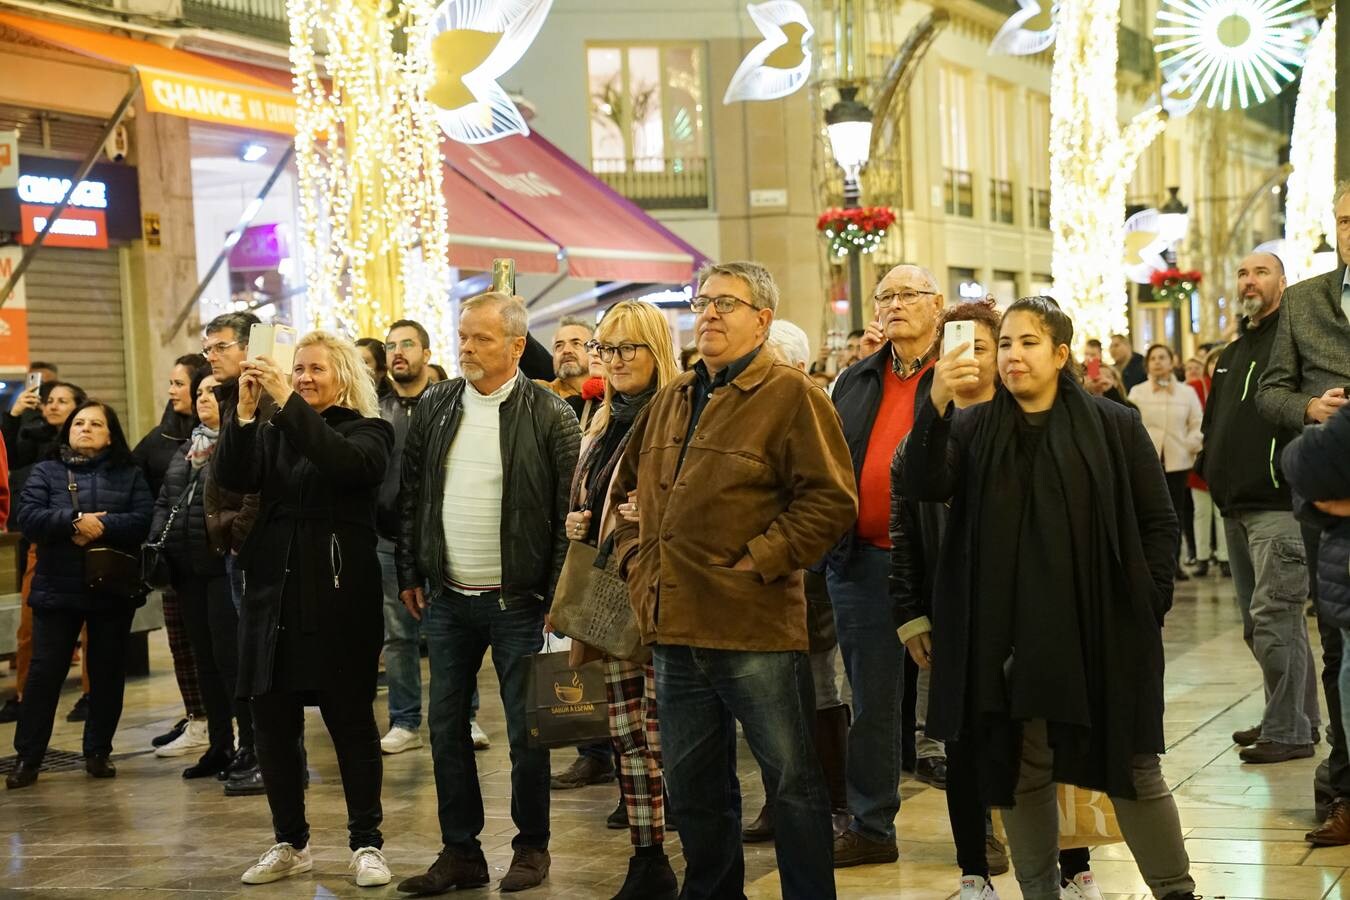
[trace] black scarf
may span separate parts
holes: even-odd
[[[579,509],[592,511],[591,538],[599,533],[600,515],[613,473],[623,453],[634,421],[657,391],[654,386],[639,394],[629,396],[615,391],[610,400],[609,420],[604,431],[589,447],[586,456],[578,470],[584,479],[582,487],[586,493]]]

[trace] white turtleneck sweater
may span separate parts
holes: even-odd
[[[446,576],[453,585],[471,591],[482,591],[501,587],[501,513],[503,494],[503,471],[500,436],[500,408],[522,376],[518,374],[488,396],[483,394],[467,381],[462,396],[462,420],[447,453],[442,518],[445,547]]]

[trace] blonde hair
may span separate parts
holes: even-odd
[[[321,346],[327,351],[339,388],[335,405],[352,409],[366,417],[379,417],[378,400],[374,384],[353,342],[322,330],[314,330],[302,336],[296,344],[297,351],[310,346]]]
[[[460,307],[460,315],[480,307],[495,309],[500,315],[506,336],[510,338],[526,337],[528,333],[528,311],[522,300],[504,292],[490,291],[475,296],[463,302]]]
[[[675,355],[673,339],[667,319],[657,307],[644,301],[627,300],[616,304],[607,311],[595,332],[596,340],[604,342],[621,329],[628,340],[645,345],[655,360],[656,388],[663,387],[681,374]],[[603,405],[592,417],[587,429],[588,435],[601,435],[609,423],[614,388],[607,378]]]

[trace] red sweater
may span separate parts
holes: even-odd
[[[888,369],[883,375],[883,391],[876,418],[871,431],[859,481],[859,512],[856,529],[858,539],[885,549],[890,549],[889,525],[891,493],[890,484],[891,463],[897,447],[912,428],[915,416],[915,396],[921,376],[932,366],[931,361],[906,379],[901,379]]]

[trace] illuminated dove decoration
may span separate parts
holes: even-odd
[[[813,59],[808,43],[815,32],[807,19],[806,9],[795,0],[771,0],[765,3],[748,5],[746,9],[764,38],[744,59],[730,81],[723,102],[727,105],[739,101],[767,101],[790,95],[807,82]]]
[[[1172,242],[1168,235],[1160,234],[1161,225],[1158,209],[1149,208],[1134,214],[1127,219],[1124,226],[1125,234],[1124,259],[1126,276],[1139,285],[1150,283],[1152,272],[1165,270],[1167,266],[1162,256]]]
[[[513,134],[529,134],[528,127],[516,106],[496,81],[520,60],[534,39],[550,9],[552,0],[446,0],[436,11],[430,27],[430,51],[435,71],[435,83],[428,89],[427,98],[436,108],[437,121],[448,137],[463,143],[485,143]]]
[[[991,42],[988,53],[1020,56],[1037,54],[1049,48],[1055,41],[1057,3],[1052,4],[1047,14],[1036,0],[1018,0],[1019,11],[1010,16]]]

